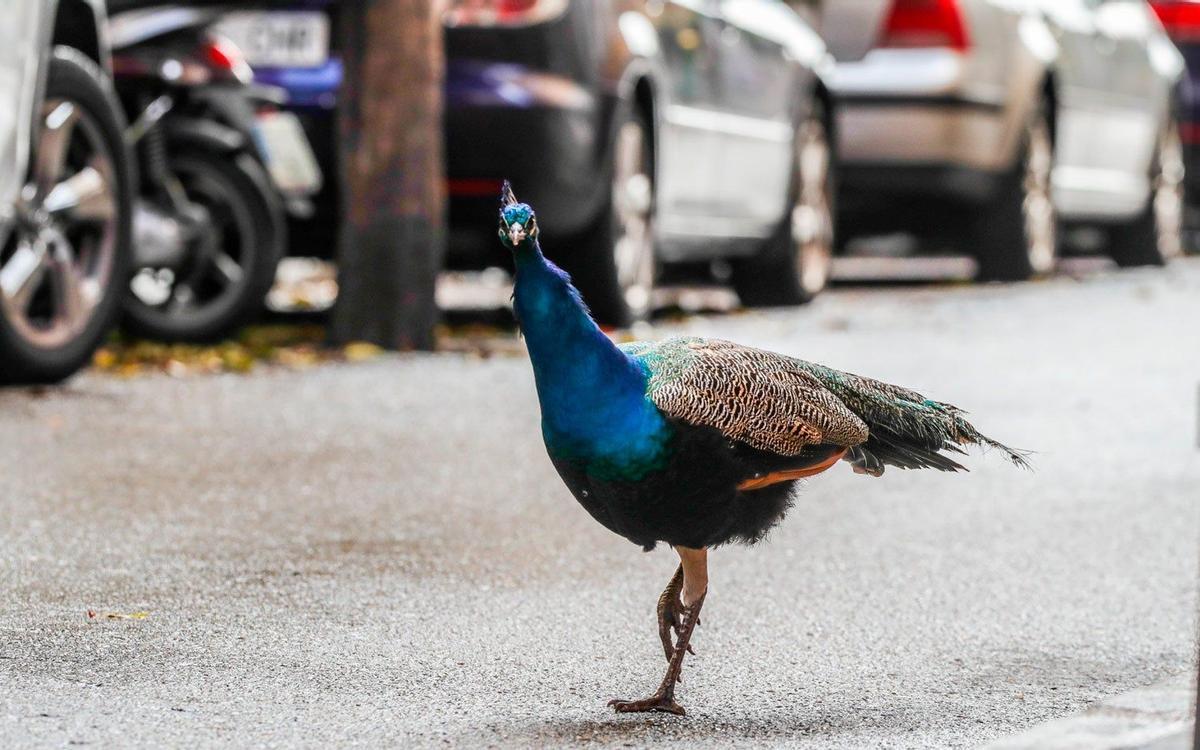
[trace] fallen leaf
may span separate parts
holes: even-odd
[[[105,619],[114,620],[144,620],[151,614],[147,611],[138,611],[129,613],[106,612],[98,614],[94,611],[89,609],[87,615],[89,619],[93,619],[99,616]]]
[[[353,342],[348,344],[344,348],[344,354],[347,360],[351,362],[356,362],[368,360],[379,356],[383,350],[377,345],[367,342]]]
[[[117,362],[117,357],[115,353],[109,349],[105,348],[101,348],[95,354],[93,358],[93,365],[100,369],[111,369]]]

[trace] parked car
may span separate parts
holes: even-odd
[[[457,0],[446,9],[446,131],[451,266],[475,268],[502,262],[492,231],[501,181],[510,178],[521,197],[538,206],[541,228],[560,251],[556,259],[572,271],[594,313],[608,323],[624,323],[648,313],[656,271],[661,264],[731,258],[736,289],[748,304],[794,304],[813,298],[830,278],[832,232],[831,105],[821,76],[828,60],[822,40],[804,20],[781,0],[709,0],[594,3],[577,0]],[[341,76],[334,14],[312,2],[292,2],[287,9],[240,11],[229,16],[225,32],[245,50],[258,80],[287,88],[326,172],[334,173],[333,112]],[[298,241],[325,253],[334,245],[338,222],[336,185],[328,181],[311,224],[294,232]]]
[[[1187,203],[1193,210],[1200,209],[1200,0],[1151,0],[1151,6],[1156,12],[1166,32],[1183,55],[1187,70],[1181,86],[1178,109],[1180,134],[1185,156],[1186,172],[1185,182]]]
[[[286,243],[285,206],[303,200],[320,186],[321,176],[306,138],[294,115],[277,110],[274,92],[252,84],[252,74],[238,47],[210,28],[221,12],[196,4],[139,4],[135,10],[128,0],[113,3],[111,26],[115,83],[132,126],[128,140],[137,148],[140,192],[134,215],[135,249],[134,272],[125,306],[125,326],[138,335],[169,341],[202,341],[223,338],[260,313]]]
[[[967,237],[984,279],[1022,279],[1051,271],[1057,254],[1059,225],[1095,225],[1108,230],[1110,253],[1120,265],[1159,264],[1179,251],[1182,167],[1175,106],[1182,61],[1144,0],[1038,0],[1022,3],[994,0],[858,0],[826,3],[822,29],[838,62],[830,83],[838,99],[844,206],[854,219],[846,225],[872,231],[897,227]]]
[[[102,1],[23,0],[5,5],[5,21],[0,26],[0,382],[52,382],[66,378],[87,362],[115,320],[125,285],[130,252],[132,175],[123,135],[125,124],[111,88]]]

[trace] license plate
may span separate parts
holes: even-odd
[[[324,13],[309,11],[290,11],[286,12],[237,12],[225,15],[215,29],[228,38],[242,51],[251,67],[315,67],[326,63],[329,55],[329,20]]]
[[[321,188],[323,177],[306,135],[297,117],[291,112],[267,112],[258,115],[254,131],[254,136],[273,182],[280,191],[288,195],[311,195]]]

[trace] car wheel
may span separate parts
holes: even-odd
[[[1132,222],[1112,228],[1109,235],[1109,252],[1115,262],[1122,267],[1165,264],[1168,260],[1182,255],[1182,230],[1184,206],[1184,159],[1178,125],[1173,116],[1158,141],[1150,179],[1151,191],[1146,206]]]
[[[1053,142],[1049,114],[1043,104],[1034,114],[1027,125],[1022,138],[1019,157],[1014,169],[1003,177],[998,193],[979,214],[974,227],[979,280],[1017,281],[1050,274],[1055,268],[1058,252],[1058,219],[1051,192],[1051,179],[1053,167]]]
[[[129,160],[123,138],[124,123],[104,74],[91,60],[74,49],[57,47],[50,58],[45,93],[32,142],[30,179],[21,192],[15,214],[15,225],[0,249],[0,382],[37,383],[61,381],[86,364],[111,326],[119,307],[130,251],[132,193]]]
[[[812,300],[828,285],[832,272],[834,240],[834,217],[835,189],[832,145],[823,107],[817,99],[812,114],[799,128],[795,137],[794,166],[790,186],[789,210],[776,232],[755,257],[737,261],[733,267],[733,283],[742,303],[748,306],[777,306],[803,304]]]
[[[576,252],[562,260],[596,319],[603,324],[622,326],[647,318],[652,311],[656,264],[653,224],[655,203],[651,130],[647,119],[637,110],[629,110],[621,118],[615,132],[611,170],[612,184],[605,211],[594,227],[575,241]]]
[[[208,341],[227,336],[258,314],[273,282],[283,246],[283,221],[263,190],[270,180],[256,160],[246,153],[235,155],[190,149],[170,156],[169,171],[177,178],[193,215],[185,261],[177,268],[136,268],[127,297],[125,327],[136,335],[168,341]]]

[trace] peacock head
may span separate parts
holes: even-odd
[[[533,242],[537,237],[539,231],[535,214],[531,206],[517,201],[509,183],[506,180],[502,188],[499,233],[502,244],[514,251],[524,242]]]

